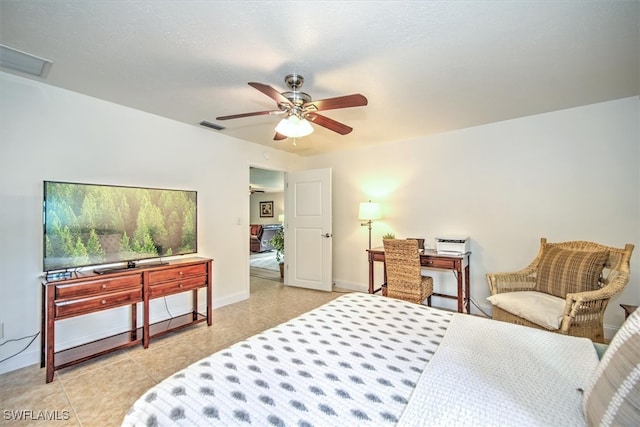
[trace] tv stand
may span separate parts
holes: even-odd
[[[212,323],[212,260],[204,258],[187,258],[174,261],[157,263],[139,264],[134,268],[106,269],[100,273],[92,272],[78,272],[73,278],[58,280],[43,280],[42,286],[41,367],[46,367],[46,383],[52,382],[55,370],[71,366],[113,351],[134,346],[142,343],[144,348],[148,347],[152,338],[205,321],[210,327]],[[55,351],[55,326],[57,321],[115,308],[130,306],[130,324],[129,329],[121,333],[71,348]],[[187,291],[192,291],[192,311],[154,324],[150,324],[150,300]],[[198,313],[198,290],[206,288],[206,312]],[[138,328],[137,309],[139,303],[143,304],[143,315],[142,326]]]

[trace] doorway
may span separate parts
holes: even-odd
[[[283,230],[285,207],[285,196],[284,187],[285,173],[281,171],[270,170],[251,166],[249,172],[250,177],[249,195],[250,199],[249,226],[250,252],[249,262],[250,276],[283,282],[277,257],[277,250],[274,246],[272,240],[275,235]]]

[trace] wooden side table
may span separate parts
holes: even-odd
[[[625,320],[639,307],[634,305],[621,304],[620,305],[623,309],[625,313]]]

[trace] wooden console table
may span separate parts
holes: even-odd
[[[457,296],[438,293],[432,293],[433,296],[457,300],[457,308],[459,313],[470,313],[470,279],[469,264],[471,251],[461,255],[451,255],[439,254],[432,250],[425,250],[420,256],[420,261],[423,268],[452,270],[456,274],[457,282]],[[374,262],[385,262],[384,247],[378,247],[367,250],[368,254],[369,268],[369,293],[377,293],[382,288],[374,289]],[[386,264],[384,274],[386,284]]]
[[[99,274],[92,272],[81,272],[68,279],[44,281],[42,287],[41,367],[46,367],[46,383],[52,382],[55,370],[74,365],[104,354],[143,343],[144,348],[148,347],[151,338],[204,321],[210,326],[212,322],[212,260],[201,258],[186,258],[159,265],[140,265],[134,268]],[[124,306],[130,306],[130,329],[122,333],[67,349],[55,352],[55,325],[56,321]],[[192,311],[154,324],[149,323],[149,300],[192,290]],[[197,293],[199,288],[206,288],[206,314],[198,313],[198,300]],[[144,303],[142,328],[137,327],[137,303]]]

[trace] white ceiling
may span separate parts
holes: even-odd
[[[260,190],[266,193],[277,192],[284,192],[284,173],[279,171],[267,170],[259,168],[250,167],[250,188],[256,190]]]
[[[197,126],[203,119],[228,127],[220,133],[306,156],[339,149],[405,139],[640,94],[640,0],[616,1],[320,1],[12,1],[0,0],[0,43],[54,61],[44,82]],[[316,131],[293,145],[291,140],[273,141],[274,128],[281,116],[256,116],[217,123],[215,116],[274,109],[275,101],[246,84],[253,80],[285,91],[284,75],[294,72],[305,76],[304,90],[316,100],[360,92],[368,98],[369,106],[328,111],[323,114],[355,128],[351,134],[342,136],[315,125]]]

